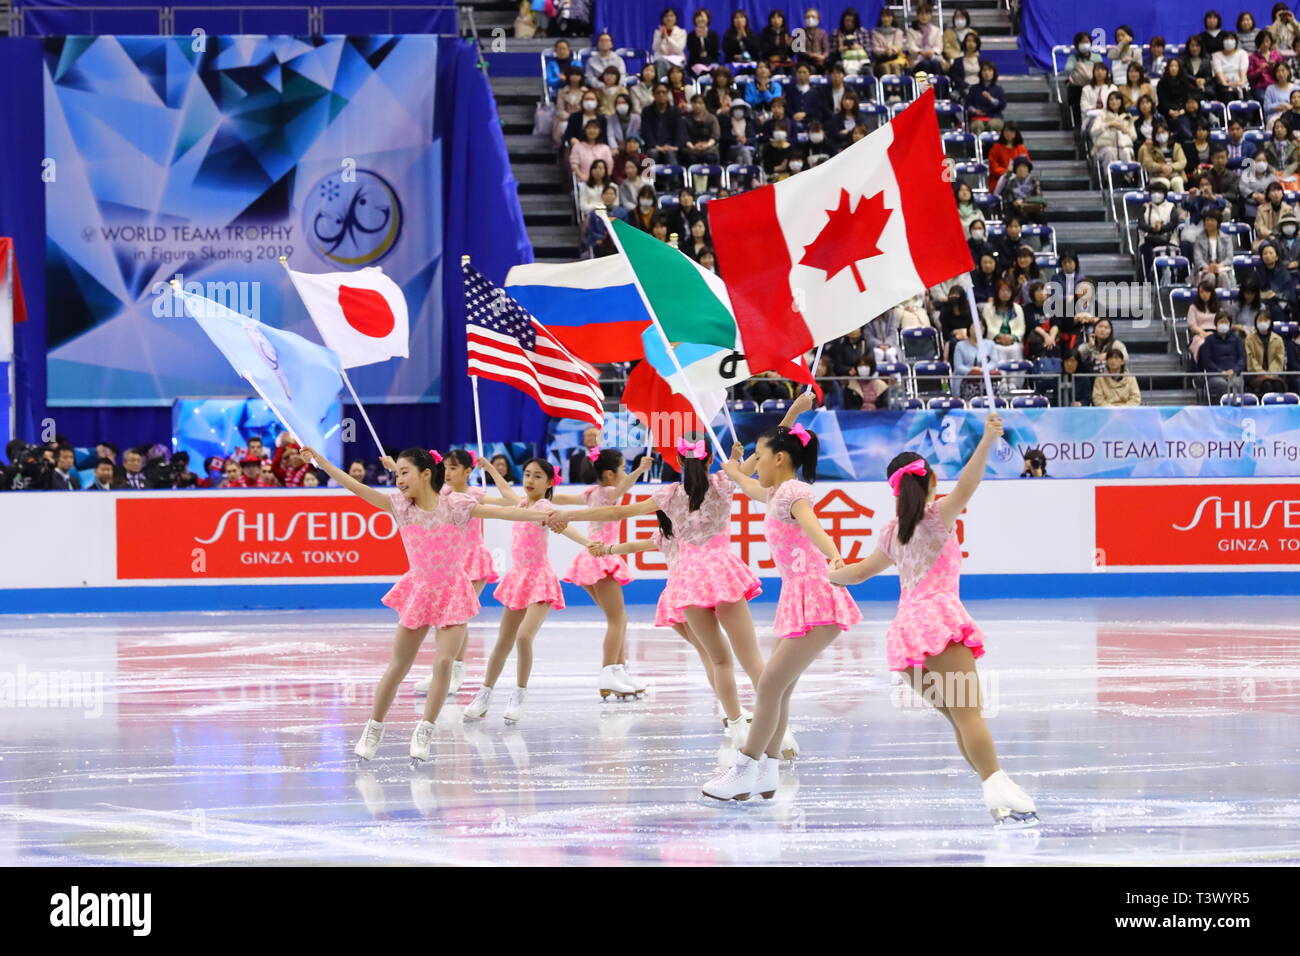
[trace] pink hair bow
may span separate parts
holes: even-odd
[[[888,482],[892,489],[895,496],[899,496],[901,480],[905,475],[912,474],[924,477],[927,473],[924,461],[917,459],[897,469],[888,476]]]
[[[442,463],[443,457],[440,453],[433,449],[429,449],[429,453],[435,462],[436,463]]]
[[[789,428],[790,434],[797,438],[805,448],[811,439],[811,435],[803,425],[797,423]]]
[[[468,455],[470,459],[471,467],[475,466],[478,460],[476,455],[473,450],[467,450]]]
[[[601,449],[598,447],[593,447],[587,451],[587,458],[593,463],[597,461],[601,453]]]
[[[702,459],[706,458],[706,447],[705,442],[702,438],[693,442],[687,440],[680,436],[677,442],[677,451],[679,456],[687,458]]]

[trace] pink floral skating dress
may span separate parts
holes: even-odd
[[[938,502],[926,506],[924,516],[905,545],[898,542],[896,518],[881,530],[878,548],[898,566],[900,582],[900,599],[898,612],[886,634],[886,650],[889,669],[896,671],[925,664],[926,658],[938,654],[953,642],[966,644],[977,659],[984,654],[983,634],[961,603],[959,593],[961,547],[954,530],[947,529]]]
[[[769,489],[764,525],[765,535],[783,582],[773,626],[778,637],[798,639],[817,626],[834,625],[846,630],[861,621],[860,611],[847,590],[830,584],[827,560],[807,536],[790,511],[798,500],[805,500],[812,506],[812,486],[800,481],[788,480],[775,489]]]
[[[544,602],[559,610],[565,607],[561,585],[550,563],[548,552],[548,537],[551,533],[543,524],[531,522],[517,522],[512,529],[512,565],[494,590],[493,597],[507,608],[513,610],[523,610],[535,603]],[[543,498],[530,505],[521,503],[520,507],[546,512],[554,511],[556,506],[548,499]]]
[[[584,549],[574,559],[564,577],[564,581],[583,586],[592,586],[607,576],[612,577],[621,585],[627,585],[632,579],[626,562],[621,555],[594,556]],[[618,543],[621,521],[589,522],[587,536],[590,540],[612,545]],[[614,487],[594,485],[587,488],[582,495],[587,508],[597,508],[615,504],[620,496],[616,495]]]
[[[689,510],[689,497],[681,483],[666,484],[652,495],[656,505],[673,521],[673,538],[679,549],[675,567],[670,567],[664,596],[672,624],[684,621],[686,607],[714,608],[719,605],[749,600],[761,593],[761,586],[755,574],[730,548],[730,517],[735,484],[724,472],[713,472],[709,478],[709,487],[701,506],[695,511]]]
[[[392,512],[408,557],[409,569],[381,599],[382,603],[396,610],[402,626],[413,629],[425,626],[440,628],[464,624],[478,614],[480,606],[469,577],[465,572],[465,530],[476,502],[471,496],[460,494],[439,495],[439,504],[434,511],[424,511],[399,491],[390,492]]]
[[[465,527],[466,573],[472,582],[483,581],[493,584],[499,580],[491,555],[484,543],[483,518],[471,518]],[[472,486],[462,493],[472,497],[476,503],[481,504],[488,493],[485,488]],[[444,486],[443,493],[455,494],[448,486]]]
[[[656,530],[651,537],[657,548],[663,556],[670,576],[672,575],[676,564],[679,552],[677,538],[673,536],[665,536],[661,530]],[[666,586],[661,592],[657,603],[654,621],[655,626],[662,627],[670,627],[682,621],[679,617],[675,619],[667,603],[668,590]]]

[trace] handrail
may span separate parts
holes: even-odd
[[[440,36],[460,36],[461,8],[455,3],[366,5],[348,4],[274,4],[270,5],[226,4],[195,6],[172,6],[164,4],[128,4],[93,3],[72,5],[46,4],[37,0],[13,7],[8,15],[10,36],[26,36],[29,14],[85,13],[90,15],[90,32],[95,34],[95,14],[157,12],[157,36],[175,35],[176,13],[236,12],[239,17],[239,32],[243,33],[244,13],[277,12],[302,12],[306,18],[306,35],[326,35],[326,14],[331,11],[366,12],[387,17],[387,32],[393,33],[393,16],[395,12],[419,12],[454,11],[457,17],[456,32],[434,34]],[[472,8],[468,18],[473,29]]]

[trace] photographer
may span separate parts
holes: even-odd
[[[45,459],[45,450],[42,446],[28,445],[15,439],[7,448],[11,463],[5,470],[4,483],[9,490],[44,490],[49,488],[49,473],[51,469]]]
[[[1031,448],[1024,453],[1024,469],[1021,474],[1020,478],[1047,478],[1047,463],[1044,452],[1038,448]]]

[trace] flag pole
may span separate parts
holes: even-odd
[[[628,260],[635,287],[670,358],[677,371],[682,377],[683,384],[687,391],[687,396],[693,410],[711,439],[719,457],[719,461],[725,461],[728,456],[723,450],[721,443],[711,427],[711,422],[705,422],[701,410],[701,404],[689,380],[686,376],[678,358],[637,276],[635,269],[631,268]],[[605,226],[619,253],[627,259],[626,254],[608,217],[607,211],[603,204],[598,204],[595,209]]]
[[[822,355],[825,343],[818,344],[811,369],[810,370],[813,383],[816,379],[818,369]],[[809,383],[805,389],[805,393],[813,391],[815,384]]]
[[[996,411],[996,404],[988,364],[982,357],[982,345],[984,341],[981,325],[982,320],[978,311],[973,292],[973,284],[969,274],[964,274],[959,280],[965,291],[969,307],[971,311],[972,323],[971,327],[975,334],[977,356],[982,372],[989,412]]]
[[[478,386],[480,377],[470,372],[473,396],[478,458],[482,461],[484,454],[484,448],[482,432],[479,391]],[[469,255],[461,255],[462,275],[462,285],[464,282],[464,268],[468,266],[471,260]],[[486,476],[483,470],[483,466],[480,466],[479,473],[480,485],[486,487]]]
[[[354,401],[377,447],[381,458],[385,457],[387,453],[379,438],[375,429],[348,376],[347,370],[340,365],[343,382]],[[297,286],[287,262],[287,257],[281,256],[277,259],[288,275],[292,287],[298,292]]]
[[[305,444],[292,428],[285,417],[265,393],[261,389],[248,371],[244,370],[239,373],[256,392],[261,399],[266,403],[273,413],[283,424],[293,440],[301,447]],[[316,449],[323,454],[325,449]]]

